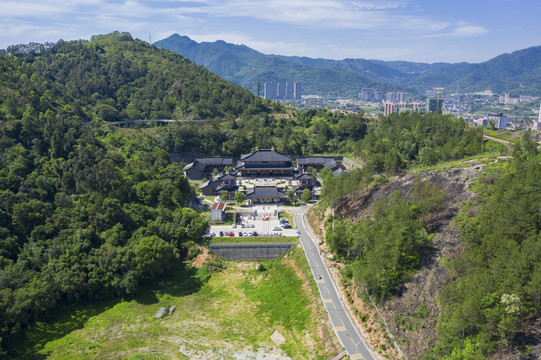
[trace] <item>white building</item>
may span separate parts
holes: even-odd
[[[211,221],[224,221],[225,219],[226,211],[225,213],[226,203],[222,202],[215,202],[211,208]]]

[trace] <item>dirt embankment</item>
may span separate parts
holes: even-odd
[[[471,182],[483,171],[484,165],[473,162],[469,166],[441,172],[428,171],[415,175],[405,174],[394,179],[387,184],[370,189],[364,189],[346,197],[336,205],[335,211],[337,215],[355,220],[368,216],[374,203],[381,198],[399,189],[406,198],[413,190],[417,176],[423,182],[429,182],[440,189],[444,189],[447,195],[447,206],[436,213],[430,214],[429,219],[425,219],[435,231],[436,235],[432,240],[430,251],[424,256],[421,269],[414,275],[410,282],[406,283],[398,296],[388,300],[380,306],[380,310],[402,351],[407,359],[417,359],[423,356],[428,348],[433,347],[437,334],[437,320],[439,313],[437,302],[438,293],[451,278],[446,269],[441,263],[440,259],[456,257],[462,250],[459,240],[459,229],[451,225],[452,218],[460,211],[460,203],[469,199],[474,195],[469,189]],[[309,220],[315,229],[319,229],[322,236],[322,221],[330,212],[320,210],[319,217],[315,212],[309,215]],[[359,313],[367,314],[368,318],[377,318],[374,312],[367,313],[367,306],[354,305]],[[382,327],[374,323],[374,328],[369,332],[383,332]],[[346,292],[355,293],[350,289],[345,289]],[[342,265],[334,263],[335,268]],[[366,321],[363,326],[368,325]]]

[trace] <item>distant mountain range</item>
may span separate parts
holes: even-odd
[[[426,63],[356,59],[332,60],[293,56],[267,55],[243,45],[230,44],[223,41],[197,43],[188,37],[176,34],[154,43],[154,45],[172,50],[205,67],[216,74],[257,94],[259,81],[262,89],[262,83],[270,81],[294,81],[302,83],[303,94],[315,94],[325,96],[356,96],[362,88],[378,88],[384,91],[393,91],[402,90],[419,94],[434,87],[441,87],[450,92],[470,92],[491,90],[495,93],[509,92],[514,97],[522,94],[535,95],[541,94],[541,46],[532,47],[509,54],[504,54],[482,63]]]

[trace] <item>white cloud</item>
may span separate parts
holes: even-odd
[[[327,28],[336,29],[376,29],[385,27],[404,26],[404,22],[400,21],[404,16],[395,10],[404,8],[407,4],[402,1],[372,2],[359,2],[339,0],[255,0],[247,1],[225,0],[219,4],[206,6],[191,10],[203,12],[222,17],[249,17],[272,22],[285,23],[313,28],[323,29]],[[418,28],[424,27],[430,22],[422,18],[409,16],[406,24],[411,24]]]
[[[487,34],[488,30],[481,26],[467,25],[463,26],[461,26],[456,28],[450,35],[450,36],[459,37],[465,37],[482,35]]]
[[[450,29],[441,29],[447,31],[439,33],[425,35],[426,38],[446,37],[449,38],[462,38],[479,36],[488,33],[487,29],[481,26],[473,25],[469,25],[462,23],[458,23],[454,28]]]

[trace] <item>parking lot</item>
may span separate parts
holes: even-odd
[[[289,224],[290,228],[289,229],[287,224],[281,224],[277,216],[270,216],[267,221],[262,219],[266,218],[261,211],[257,213],[261,214],[255,220],[253,216],[248,215],[238,216],[236,225],[212,225],[210,228],[210,233],[214,236],[230,236],[231,232],[236,237],[242,236],[245,237],[255,236],[272,237],[276,236],[293,237],[297,237],[298,235],[297,230],[293,228],[294,224]],[[219,235],[221,231],[223,235]]]

